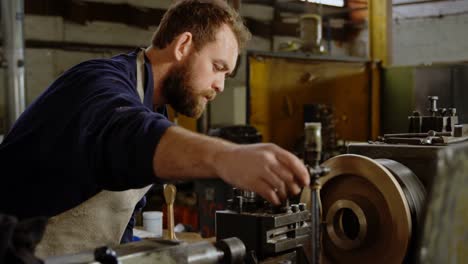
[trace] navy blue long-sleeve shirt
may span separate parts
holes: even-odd
[[[155,182],[152,159],[159,140],[165,131],[172,123],[165,118],[165,113],[153,112],[153,79],[151,65],[145,57],[145,96],[142,104],[136,89],[136,51],[108,59],[97,59],[80,63],[64,73],[45,90],[25,111],[17,121],[0,146],[0,212],[23,218],[38,216],[53,216],[72,208],[105,189],[116,191],[143,187]]]

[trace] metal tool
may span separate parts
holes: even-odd
[[[413,111],[412,115],[408,116],[409,122],[409,133],[424,133],[430,130],[441,132],[454,132],[454,127],[459,121],[456,108],[437,108],[438,96],[428,96],[430,106],[428,109],[429,115],[422,114],[418,111]]]
[[[404,133],[386,134],[385,133],[383,137],[379,137],[378,141],[383,143],[394,144],[421,145],[444,145],[448,144],[450,139],[452,135],[452,132],[439,132],[432,130],[427,131],[429,132],[423,133]]]
[[[428,96],[428,100],[430,101],[430,108],[428,109],[432,116],[436,116],[439,111],[439,109],[437,107],[438,96]]]
[[[244,259],[246,255],[246,248],[242,241],[237,238],[233,237],[217,241],[214,244],[207,241],[203,241],[190,244],[180,241],[169,240],[151,239],[121,245],[113,248],[107,247],[98,248],[93,251],[79,252],[81,253],[52,257],[46,259],[44,264],[84,264],[99,263],[106,264],[129,263],[153,263],[170,264],[174,263],[183,264],[213,264],[217,263],[230,264],[239,264],[244,263]]]
[[[311,229],[312,239],[311,262],[314,264],[320,264],[321,246],[322,241],[321,229],[322,217],[320,194],[321,185],[319,181],[319,177],[326,175],[330,170],[326,167],[320,166],[322,145],[321,134],[321,123],[305,123],[305,138],[304,161],[308,169],[311,179],[311,195],[310,199],[311,209]]]
[[[438,132],[431,130],[425,133],[400,133],[384,134],[384,138],[392,137],[411,138],[415,138],[432,136],[435,137],[448,136],[452,136],[452,132]]]
[[[251,192],[235,189],[233,193],[233,199],[228,200],[228,210],[216,211],[216,236],[218,240],[228,237],[236,236],[244,242],[248,252],[247,256],[246,263],[271,263],[268,261],[278,261],[283,260],[293,261],[293,263],[302,263],[297,259],[305,259],[302,246],[309,242],[310,226],[306,223],[310,218],[310,214],[304,204],[293,204],[289,206],[287,202],[280,206],[273,206],[262,198]]]
[[[164,188],[164,195],[167,206],[167,219],[168,229],[169,239],[173,240],[177,239],[175,234],[174,227],[174,210],[173,206],[176,194],[176,188],[174,185],[170,184],[166,184]]]

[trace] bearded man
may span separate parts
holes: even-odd
[[[78,64],[61,75],[30,105],[17,121],[0,146],[0,166],[4,171],[0,188],[0,213],[16,216],[19,220],[43,215],[49,218],[44,238],[38,249],[38,255],[44,257],[74,252],[107,244],[113,245],[130,239],[132,226],[132,213],[150,186],[172,180],[186,180],[210,178],[219,178],[236,187],[255,192],[276,205],[290,194],[298,194],[303,186],[309,184],[309,176],[302,162],[290,153],[273,144],[239,145],[197,134],[172,124],[167,118],[165,105],[171,105],[178,113],[197,118],[202,114],[207,103],[224,90],[225,79],[234,69],[238,55],[250,37],[239,15],[223,1],[188,0],[176,3],[168,9],[152,39],[150,47],[108,59],[95,59]]]

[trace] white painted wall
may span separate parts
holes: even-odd
[[[428,3],[397,6],[393,6],[393,65],[410,65],[427,64],[441,62],[451,62],[468,61],[468,0],[456,0],[454,1],[445,1]],[[394,0],[394,3],[409,2],[401,0]]]
[[[242,55],[238,71],[235,78],[226,80],[225,88],[223,93],[219,94],[215,100],[211,102],[211,122],[213,126],[232,125],[246,124],[245,115],[246,117],[246,62],[247,60],[245,52]],[[247,49],[252,50],[268,51],[270,48],[270,42],[268,40],[253,36],[252,40],[248,44]]]
[[[60,17],[47,17],[43,16],[27,15],[25,19],[24,29],[25,39],[30,40],[59,41],[96,44],[125,45],[139,47],[147,47],[156,25],[147,30],[122,24],[97,21],[90,22],[85,25],[72,23],[65,21]],[[114,50],[110,49],[105,52],[91,52],[69,51],[54,49],[26,48],[25,53],[26,83],[26,95],[28,104],[32,102],[51,82],[67,69],[83,61],[95,58],[103,58],[108,57],[125,51]]]
[[[153,26],[148,29],[144,29],[123,24],[98,21],[93,21],[89,22],[85,25],[68,22],[63,20],[62,17],[28,15],[25,17],[24,28],[25,39],[32,40],[58,41],[75,42],[81,43],[118,45],[139,46],[147,46],[150,42],[151,37],[158,25]]]
[[[70,67],[83,61],[89,59],[110,57],[113,54],[109,53],[73,52],[60,50],[48,49],[26,49],[25,55],[26,83],[26,101],[28,105],[41,93],[61,74]]]

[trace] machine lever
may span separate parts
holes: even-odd
[[[320,264],[321,246],[321,225],[322,225],[320,193],[321,186],[319,178],[329,173],[329,169],[320,165],[322,148],[321,127],[321,123],[305,123],[305,132],[304,161],[308,169],[311,180],[311,229],[312,239],[311,262],[313,264]]]
[[[170,184],[166,184],[164,188],[164,195],[167,206],[167,217],[168,229],[169,239],[173,240],[177,239],[175,235],[174,226],[174,210],[173,206],[176,194],[176,188],[174,185]]]

